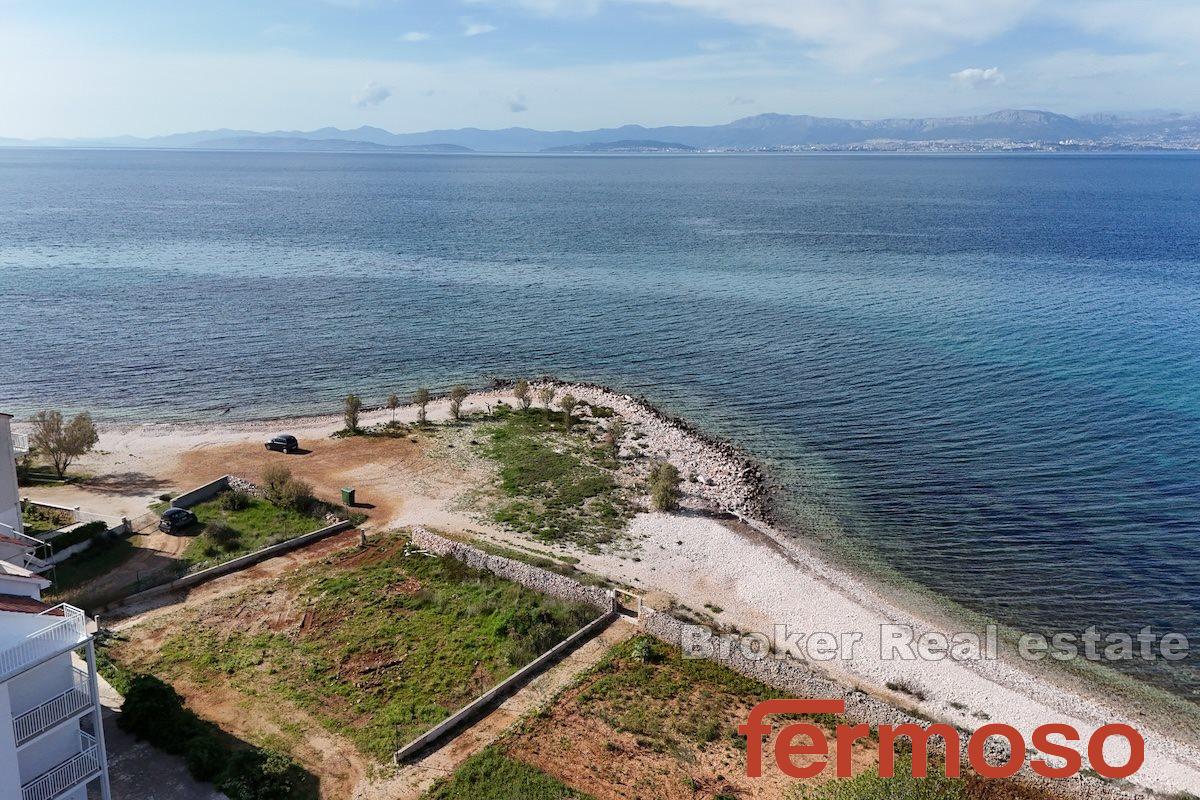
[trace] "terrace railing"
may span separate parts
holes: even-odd
[[[88,673],[73,667],[71,688],[40,705],[15,717],[13,723],[16,742],[19,747],[27,743],[48,730],[77,715],[92,705],[92,695]]]
[[[86,615],[82,610],[67,604],[61,604],[42,612],[39,616],[49,621],[45,626],[27,635],[15,645],[0,651],[0,682],[27,667],[83,644],[88,638]]]
[[[101,768],[96,739],[80,729],[80,752],[26,784],[22,788],[22,800],[53,800],[100,774]]]
[[[12,446],[15,453],[19,455],[23,455],[29,451],[29,439],[27,434],[11,433]]]

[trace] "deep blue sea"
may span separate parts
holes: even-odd
[[[0,408],[24,415],[38,408],[89,409],[102,420],[209,419],[230,405],[238,418],[335,411],[348,390],[379,402],[392,391],[543,373],[601,382],[639,394],[745,446],[770,466],[798,531],[863,548],[933,591],[1021,629],[1135,631],[1143,625],[1186,633],[1200,650],[1200,158],[1186,155],[539,157],[0,150]],[[1144,676],[1189,697],[1200,688],[1195,658],[1181,667],[1154,666]]]

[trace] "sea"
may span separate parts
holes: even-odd
[[[6,149],[0,155],[0,408],[22,417],[40,409],[89,410],[101,423],[260,418],[336,411],[348,391],[380,404],[389,393],[542,374],[603,383],[650,401],[744,447],[768,467],[784,523],[795,535],[887,567],[897,579],[1021,631],[1183,633],[1200,653],[1200,157],[1186,154],[537,156]],[[1181,662],[1132,662],[1115,665],[1193,702],[1200,700],[1200,655]]]

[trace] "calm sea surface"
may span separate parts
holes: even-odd
[[[772,467],[798,528],[865,548],[926,587],[1021,629],[1135,631],[1145,624],[1190,635],[1200,650],[1200,158],[1185,156],[475,157],[2,150],[0,165],[0,408],[24,415],[38,408],[91,409],[100,419],[206,419],[232,405],[231,418],[334,411],[347,390],[379,403],[390,391],[547,373],[622,386],[742,444]],[[1190,697],[1200,688],[1195,661],[1143,670],[1146,677]]]

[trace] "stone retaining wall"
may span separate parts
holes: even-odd
[[[613,596],[608,590],[585,585],[569,577],[513,559],[486,553],[470,545],[435,534],[421,527],[415,527],[412,532],[412,541],[414,545],[439,555],[448,555],[474,568],[485,570],[538,592],[564,600],[586,604],[607,612],[613,609]]]

